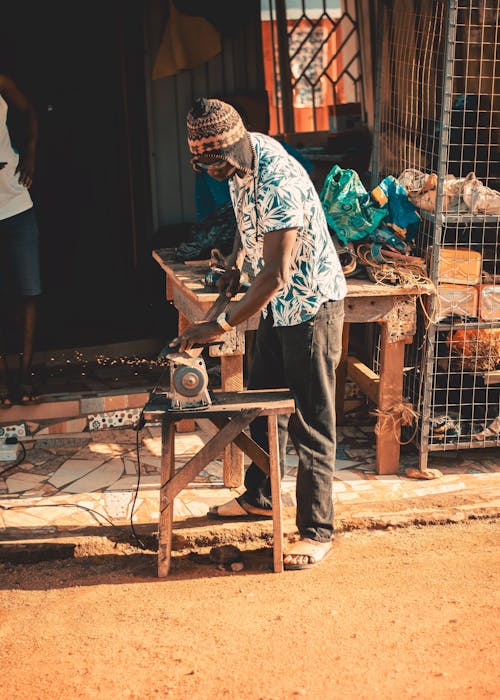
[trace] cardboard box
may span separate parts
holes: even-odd
[[[482,256],[480,252],[474,251],[468,248],[443,248],[439,251],[438,274],[438,284],[444,283],[459,284],[474,286],[478,285],[481,281],[481,276]]]
[[[484,321],[500,321],[500,284],[483,284],[477,286],[478,292],[478,302],[479,318]]]
[[[438,308],[439,318],[442,319],[452,315],[467,317],[477,318],[478,314],[478,291],[477,287],[458,284],[438,284],[438,290],[439,306]]]

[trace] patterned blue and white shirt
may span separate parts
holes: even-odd
[[[240,177],[236,175],[229,179],[230,194],[244,250],[256,276],[264,266],[263,243],[265,234],[272,231],[293,228],[297,229],[297,238],[293,252],[288,282],[270,302],[275,326],[294,326],[306,321],[315,315],[322,303],[328,300],[339,300],[345,297],[347,290],[345,278],[329,233],[320,200],[311,180],[302,166],[274,139],[266,135],[251,133],[250,137],[256,153],[256,172]]]

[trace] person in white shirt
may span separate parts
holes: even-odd
[[[10,344],[6,328],[0,326],[0,408],[9,408],[15,400],[25,405],[39,400],[33,384],[32,366],[37,297],[41,292],[39,265],[38,229],[29,192],[34,176],[37,133],[37,122],[34,108],[9,76],[0,74],[0,292],[3,308],[15,301],[18,330],[17,338]],[[24,134],[18,152],[12,143],[7,124],[7,114],[10,107],[18,111],[23,120]],[[14,351],[19,354],[19,377],[12,383],[7,364],[7,353]],[[5,318],[4,312],[0,317],[0,325]]]

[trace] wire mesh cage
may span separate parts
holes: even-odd
[[[420,416],[416,439],[421,455],[421,466],[426,466],[428,451],[500,445],[500,85],[499,0],[417,0],[413,2],[379,2],[381,26],[376,101],[376,131],[373,168],[375,177],[396,175],[422,218],[416,241],[416,254],[426,258],[429,275],[437,290],[434,300],[423,309],[415,342],[407,348],[405,390]]]

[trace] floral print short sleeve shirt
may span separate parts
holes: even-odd
[[[271,304],[275,326],[294,326],[306,321],[315,315],[322,303],[328,300],[339,300],[345,297],[347,291],[345,279],[329,233],[320,200],[311,180],[301,165],[274,139],[265,135],[251,133],[250,137],[256,154],[255,172],[242,177],[234,176],[229,181],[230,193],[243,247],[256,275],[264,267],[263,252],[263,243],[266,233],[283,229],[296,228],[297,234],[288,281],[285,287],[272,299]]]

